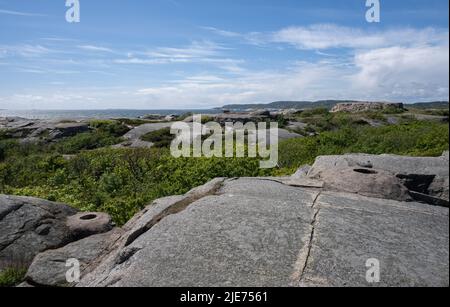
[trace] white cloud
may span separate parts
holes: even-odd
[[[292,56],[292,49],[285,60],[266,58],[255,60],[252,54],[243,60],[234,58],[233,53],[223,45],[208,41],[195,41],[184,47],[163,47],[124,52],[123,59],[112,49],[88,44],[77,47],[90,52],[82,53],[86,57],[76,61],[66,58],[67,54],[38,45],[0,46],[0,59],[16,55],[27,57],[23,63],[15,63],[17,68],[30,73],[59,74],[64,82],[62,74],[91,73],[104,75],[119,74],[125,71],[133,73],[135,68],[109,64],[156,65],[186,63],[178,72],[175,66],[170,66],[173,79],[158,80],[158,83],[145,86],[103,90],[81,90],[68,93],[54,92],[55,88],[40,91],[29,89],[28,96],[3,95],[0,108],[10,108],[15,105],[23,106],[38,103],[40,108],[61,108],[75,106],[79,108],[105,108],[122,107],[125,100],[128,108],[206,108],[233,103],[258,103],[279,100],[301,100],[346,99],[407,101],[426,100],[449,100],[449,63],[448,30],[428,28],[422,29],[394,29],[382,31],[374,31],[330,25],[314,25],[306,27],[293,27],[270,33],[257,32],[245,34],[208,29],[231,39],[244,39],[246,43],[254,45],[265,44],[284,48],[287,44],[309,52],[323,60],[296,61],[299,57]],[[93,52],[112,52],[113,58],[89,58]],[[264,69],[254,64],[266,60],[276,68]],[[332,48],[347,48],[344,52]],[[50,58],[56,54],[65,58]]]
[[[395,47],[378,49],[362,52],[358,52],[355,57],[355,64],[359,72],[351,78],[355,87],[364,89],[370,94],[379,94],[383,93],[388,97],[412,97],[423,98],[441,96],[448,96],[449,92],[448,86],[449,82],[449,50],[448,46],[423,46],[410,48],[402,47]]]
[[[240,65],[245,62],[242,60],[223,57],[224,53],[230,49],[209,41],[202,41],[200,42],[193,42],[188,46],[180,48],[168,47],[160,47],[144,52],[140,51],[128,52],[126,58],[114,59],[113,62],[117,64],[138,65],[156,65],[185,63],[198,63],[209,64],[231,73],[240,73],[245,70]]]
[[[423,46],[419,47],[402,48],[398,47],[386,48],[358,52],[350,63],[335,61],[322,61],[315,63],[299,62],[294,66],[281,71],[256,71],[244,74],[240,77],[229,78],[209,76],[199,76],[189,77],[172,84],[142,89],[136,93],[141,96],[146,96],[146,101],[150,104],[160,104],[168,107],[181,108],[189,106],[202,107],[220,106],[225,104],[258,103],[279,100],[311,100],[332,99],[385,100],[410,102],[425,99],[448,100],[449,66],[448,47],[438,47]]]
[[[104,47],[97,46],[91,45],[80,45],[82,46],[78,46],[78,48],[84,50],[88,51],[101,52],[107,52],[112,53],[113,51],[112,49]]]
[[[166,81],[162,85],[139,88],[97,89],[93,90],[87,89],[82,90],[72,89],[66,93],[62,92],[37,92],[1,98],[0,108],[28,107],[41,108],[60,108],[73,106],[86,109],[123,107],[123,101],[127,101],[127,108],[153,108],[157,109],[178,108],[208,108],[230,104],[259,103],[280,100],[310,100],[333,99],[377,100],[402,101],[406,102],[422,100],[448,100],[449,92],[449,64],[448,47],[419,46],[417,47],[398,47],[382,48],[357,52],[350,62],[333,59],[328,59],[314,63],[298,62],[287,68],[276,70],[259,70],[247,71],[233,77],[208,73],[188,76],[178,80]]]
[[[211,32],[221,36],[228,37],[242,37],[242,34],[241,34],[237,32],[228,31],[220,29],[213,27],[200,27],[203,29]]]
[[[113,62],[117,64],[129,64],[150,65],[159,65],[163,64],[182,63],[186,63],[191,61],[187,59],[177,58],[179,59],[169,58],[142,58],[130,57],[132,58],[120,59],[115,59]]]
[[[353,49],[366,48],[377,48],[394,46],[432,44],[448,44],[448,30],[440,30],[432,28],[427,28],[419,30],[415,29],[399,29],[384,31],[370,31],[354,28],[339,26],[332,24],[319,24],[306,27],[292,27],[286,28],[274,33],[272,37],[273,42],[284,43],[290,44],[299,49],[309,50],[314,49],[349,48]]]
[[[215,56],[219,55],[221,51],[228,49],[222,46],[217,44],[209,41],[194,41],[188,46],[183,48],[163,47],[152,50],[145,53],[147,56],[157,58],[173,58],[177,59],[181,58],[185,59],[200,58]]]
[[[51,53],[53,51],[41,45],[36,45],[24,44],[22,45],[11,45],[13,46],[7,45],[0,45],[0,53],[4,57],[8,56],[9,55],[16,55],[24,57],[39,57],[43,55]]]

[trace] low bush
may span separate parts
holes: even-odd
[[[8,268],[0,272],[0,287],[13,287],[18,285],[23,281],[27,270],[25,269],[13,268]]]
[[[444,150],[448,150],[449,146],[449,128],[448,124],[416,121],[409,121],[399,125],[379,127],[374,127],[366,126],[355,129],[350,126],[345,127],[337,131],[328,131],[312,137],[288,140],[280,143],[280,166],[292,170],[297,168],[303,165],[312,163],[317,156],[322,155],[335,155],[349,153],[357,153],[380,154],[386,153],[391,154],[419,156],[440,156]]]
[[[351,153],[381,154],[385,153],[418,156],[438,156],[449,147],[449,124],[417,121],[409,121],[398,125],[378,127],[346,125],[335,131],[327,131],[315,136],[283,141],[279,145],[279,168],[268,170],[259,169],[260,158],[173,158],[167,148],[137,149],[120,149],[106,148],[83,151],[78,150],[110,144],[116,139],[105,133],[107,142],[103,139],[83,135],[70,138],[54,147],[21,144],[13,140],[0,140],[0,147],[3,152],[3,158],[0,162],[0,193],[31,196],[67,203],[84,211],[100,211],[109,213],[118,225],[124,224],[137,212],[157,198],[184,193],[217,177],[243,177],[289,175],[302,165],[312,163],[317,156]],[[150,139],[160,138],[162,143],[167,142],[167,130],[158,132]],[[64,159],[61,153],[78,152],[72,159]]]
[[[142,140],[145,141],[153,143],[155,148],[169,148],[171,143],[175,138],[176,136],[173,134],[171,134],[170,128],[165,128],[160,130],[159,130],[148,133],[141,137]]]

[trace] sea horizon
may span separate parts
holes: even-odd
[[[217,113],[219,109],[209,109],[97,109],[63,110],[65,109],[58,110],[54,109],[46,110],[41,109],[37,110],[14,110],[4,109],[0,110],[0,117],[19,117],[29,119],[53,120],[70,119],[80,119],[78,120],[94,118],[102,119],[115,118],[139,118],[148,115],[155,114],[164,116],[165,115],[180,115],[192,112],[193,113],[197,112],[198,113],[210,114]]]

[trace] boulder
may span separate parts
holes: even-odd
[[[339,191],[358,194],[370,197],[403,201],[413,201],[408,189],[404,186],[402,181],[392,173],[382,170],[378,170],[366,168],[349,168],[337,170],[331,168],[320,173],[321,175],[314,178],[319,179],[325,183],[324,188],[333,191]]]
[[[51,140],[74,136],[80,133],[86,132],[89,131],[89,124],[85,123],[73,122],[69,122],[67,123],[58,123],[54,125],[55,126],[50,125],[44,128],[49,131],[49,134],[48,139]]]
[[[67,218],[66,224],[69,229],[70,233],[74,236],[81,239],[95,234],[99,234],[104,233],[110,231],[113,227],[113,223],[111,218],[108,214],[102,213],[79,213],[74,215]]]
[[[84,239],[71,243],[61,248],[53,250],[48,250],[39,254],[35,257],[26,274],[25,279],[26,283],[23,285],[45,287],[63,287],[75,285],[75,283],[70,284],[67,280],[66,275],[68,268],[66,264],[68,260],[75,259],[79,261],[81,274],[87,274],[89,267],[95,260],[106,252],[111,244],[120,237],[121,233],[120,228],[113,231],[88,237]]]
[[[396,103],[374,102],[353,102],[351,103],[340,103],[333,107],[331,111],[332,113],[341,112],[346,112],[355,113],[371,111],[380,111],[390,109],[402,111],[404,110],[404,103]]]
[[[419,197],[423,202],[427,195],[441,200],[448,205],[449,197],[449,169],[448,154],[444,153],[442,157],[410,157],[391,155],[381,155],[351,154],[339,156],[322,156],[317,158],[308,174],[308,177],[317,178],[326,181],[325,177],[331,178],[332,181],[338,180],[338,172],[346,172],[346,177],[350,174],[359,177],[356,173],[352,174],[351,170],[364,168],[371,169],[375,172],[387,174],[386,172],[390,173],[398,179],[408,190],[412,191],[415,197]],[[347,180],[357,183],[357,178],[351,179],[347,178]],[[441,203],[438,201],[430,201],[432,203]],[[388,192],[385,196],[390,199]],[[365,177],[370,178],[370,176]]]
[[[23,197],[0,195],[0,270],[10,267],[28,267],[35,256],[42,252],[52,249],[56,249],[91,235],[107,232],[112,229],[112,225],[110,217],[103,213],[80,213],[75,209],[67,205],[29,197]]]
[[[76,214],[78,211],[66,205],[28,197],[20,197],[0,195],[0,270],[12,266],[27,267],[36,255],[41,252],[50,249],[61,247],[74,240],[70,231],[66,224],[66,218]]]
[[[50,141],[66,137],[70,137],[81,133],[89,131],[89,124],[84,122],[67,122],[69,121],[64,122],[40,120],[31,120],[20,118],[6,118],[4,119],[0,119],[0,128],[5,129],[10,137],[17,138],[21,138],[23,143],[34,143],[41,140]]]

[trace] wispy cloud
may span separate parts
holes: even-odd
[[[0,9],[0,14],[9,15],[20,16],[37,17],[44,17],[47,15],[32,13],[24,12],[8,10]]]
[[[224,30],[213,27],[200,27],[201,29],[206,30],[221,36],[228,37],[242,37],[242,35],[241,33]]]
[[[117,64],[153,65],[174,64],[200,63],[209,64],[230,72],[236,72],[242,69],[238,66],[244,61],[225,57],[227,51],[231,49],[210,41],[194,41],[189,46],[181,47],[160,47],[145,51],[137,51],[129,52],[126,58],[116,59],[112,61]]]
[[[369,31],[356,28],[345,27],[332,24],[318,24],[305,27],[289,27],[276,32],[272,36],[272,41],[280,43],[286,43],[294,46],[299,49],[308,50],[320,50],[336,48],[348,48],[352,49],[365,48],[376,48],[396,46],[406,46],[428,44],[448,44],[448,29],[436,29],[432,28],[418,29],[411,29],[411,28],[382,31]]]
[[[110,53],[115,52],[112,49],[105,47],[90,45],[79,45],[81,46],[76,46],[80,49],[88,51],[99,52],[106,52]]]
[[[429,44],[448,44],[448,39],[449,33],[448,29],[438,29],[430,27],[421,29],[407,28],[403,28],[379,31],[374,31],[358,28],[341,26],[334,24],[315,24],[307,26],[296,26],[284,28],[273,32],[258,32],[240,33],[227,31],[212,27],[202,27],[207,30],[217,35],[232,39],[238,39],[242,42],[252,45],[288,44],[302,50],[315,50],[317,51],[336,48],[346,48],[351,49],[366,48],[377,48],[397,46],[407,46]]]
[[[9,55],[18,55],[24,57],[36,57],[51,53],[53,51],[52,50],[46,47],[41,45],[22,44],[20,45],[0,45],[0,54],[3,54],[3,58]]]
[[[316,100],[333,98],[339,99],[381,100],[402,101],[407,102],[428,99],[448,99],[449,93],[449,54],[448,46],[418,46],[414,47],[392,47],[358,51],[347,64],[347,59],[342,59],[313,62],[298,62],[292,66],[277,70],[258,70],[248,71],[238,76],[229,77],[210,75],[195,75],[160,86],[144,88],[137,91],[136,95],[145,97],[149,104],[158,104],[174,107],[182,107],[176,105],[178,101],[197,107],[210,107],[212,102],[217,106],[232,103],[245,103],[268,102],[275,100]]]
[[[182,58],[187,59],[197,58],[201,58],[219,55],[221,51],[229,49],[210,41],[194,41],[189,46],[181,48],[167,47],[162,47],[146,52],[146,55],[151,57],[158,58],[167,58],[178,59]]]

